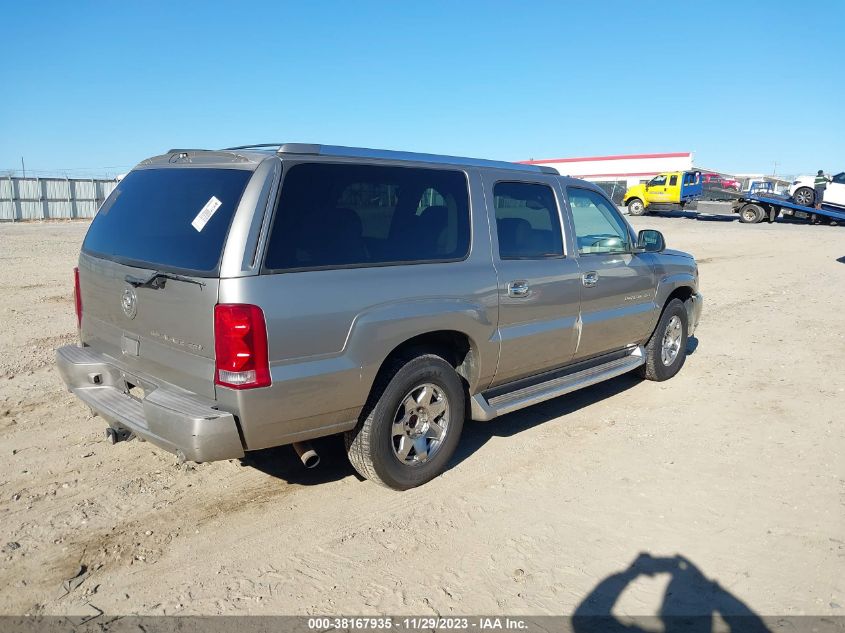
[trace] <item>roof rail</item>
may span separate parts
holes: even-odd
[[[203,148],[174,148],[167,150],[166,154],[175,153],[195,152],[206,151],[211,151]]]
[[[281,154],[302,154],[343,157],[415,161],[439,164],[464,165],[482,167],[488,167],[521,171],[537,172],[554,175],[559,175],[558,171],[552,167],[509,162],[442,155],[365,148],[298,143],[284,143],[276,150]]]
[[[262,143],[260,144],[253,144],[231,147],[224,148],[219,151],[224,151],[243,150],[247,149],[270,148],[270,147],[277,148],[281,147],[284,143]]]

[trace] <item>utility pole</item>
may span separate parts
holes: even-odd
[[[779,163],[776,161],[774,161],[773,165],[773,169],[772,176],[775,176],[777,171],[777,167]]]
[[[21,157],[22,171],[24,180],[26,177],[25,166],[24,159],[25,158]]]

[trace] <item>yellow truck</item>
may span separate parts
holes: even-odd
[[[702,194],[703,189],[701,172],[696,171],[663,172],[645,183],[638,184],[628,188],[623,197],[623,203],[627,208],[630,215],[639,216],[653,210],[683,209],[688,203],[699,198]]]

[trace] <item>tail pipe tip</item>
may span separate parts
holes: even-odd
[[[310,442],[299,442],[292,445],[304,466],[309,469],[317,467],[320,462],[320,458],[318,454],[314,449]]]

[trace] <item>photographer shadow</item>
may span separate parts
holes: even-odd
[[[769,631],[762,619],[738,598],[719,585],[717,581],[708,578],[693,563],[683,556],[655,557],[642,552],[627,569],[603,579],[576,608],[572,618],[573,632],[578,633],[645,633],[660,629],[667,633],[711,633],[718,631],[765,633]],[[658,574],[669,574],[671,578],[665,592],[659,612],[656,616],[618,618],[612,614],[612,609],[625,589],[640,577],[652,577]],[[718,613],[727,628],[714,619]]]

